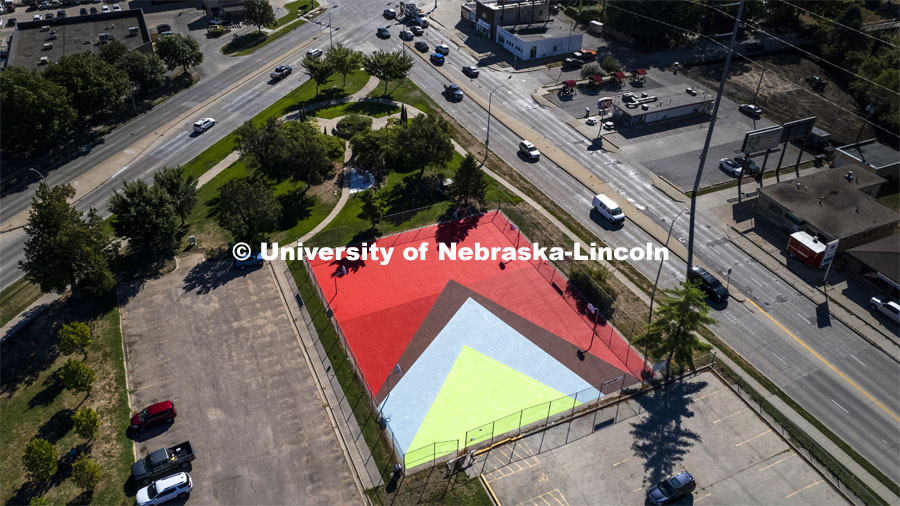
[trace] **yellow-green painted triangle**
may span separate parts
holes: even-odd
[[[440,442],[459,440],[459,450],[466,446],[467,430],[471,439],[477,442],[515,429],[520,425],[526,425],[566,410],[572,409],[574,399],[502,363],[467,346],[463,347],[418,430],[406,456],[407,466],[420,464],[426,453],[429,460],[456,450],[456,446]],[[433,443],[438,443],[439,451],[432,452]],[[531,406],[522,411],[521,406]]]

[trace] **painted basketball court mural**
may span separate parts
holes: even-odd
[[[459,246],[530,246],[529,242],[501,212],[491,213],[414,230],[378,239],[377,246],[397,248],[394,258],[384,266],[379,261],[310,261],[310,266],[325,302],[331,309],[365,383],[409,468],[600,398],[605,383],[621,377],[611,388],[638,382],[645,365],[640,355],[605,321],[598,325],[565,288],[565,280],[547,261],[438,260],[437,242],[453,242]],[[398,250],[426,243],[429,253],[426,260],[404,260]],[[589,353],[579,358],[577,350],[588,348],[595,331],[594,341]]]

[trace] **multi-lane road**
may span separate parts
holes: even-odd
[[[728,241],[716,222],[701,215],[696,220],[696,255],[720,274],[732,268],[731,284],[749,297],[746,303],[731,302],[726,308],[714,312],[717,334],[805,408],[893,479],[900,482],[900,366],[835,319],[828,327],[818,328],[815,305]],[[320,25],[310,23],[243,59],[237,59],[229,70],[203,79],[197,85],[113,133],[88,154],[50,173],[50,184],[77,183],[94,168],[127,155],[127,162],[115,167],[109,179],[80,199],[77,207],[104,209],[109,195],[122,181],[149,177],[162,166],[185,163],[307,78],[299,71],[280,84],[270,85],[266,76],[273,64],[298,64],[311,37],[325,35],[315,45],[327,48],[329,38]],[[563,112],[537,105],[526,90],[528,76],[485,70],[473,81],[461,75],[460,68],[477,62],[451,45],[453,49],[443,70],[486,102],[489,92],[498,87],[492,105],[515,117],[615,189],[618,199],[627,200],[662,228],[684,207],[653,187],[651,172],[629,159],[589,148],[591,143],[566,123]],[[657,240],[632,223],[611,232],[589,217],[591,191],[547,157],[536,163],[523,162],[517,155],[519,134],[495,118],[491,126],[491,149],[608,245],[633,247]],[[396,32],[388,41],[375,38],[375,28],[387,24],[380,16],[385,4],[358,0],[351,9],[340,9],[333,14],[334,41],[362,51],[400,48]],[[473,99],[451,104],[441,94],[446,78],[418,57],[410,77],[476,138],[485,138],[488,113]],[[5,287],[21,275],[16,264],[22,257],[22,231],[0,234],[0,286]],[[26,210],[34,188],[27,188],[0,201],[4,220]],[[686,265],[673,255],[663,267],[661,287],[673,287],[683,278]],[[211,116],[218,124],[200,137],[189,136],[194,119]],[[648,261],[633,263],[650,280],[655,276],[658,264]],[[687,240],[686,218],[676,223],[673,240]],[[432,45],[448,40],[433,28],[426,31],[425,39]],[[525,81],[513,86],[512,79]],[[137,145],[142,150],[129,153]]]

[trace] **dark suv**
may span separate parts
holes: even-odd
[[[713,300],[721,302],[727,300],[729,294],[727,290],[717,278],[701,267],[694,266],[687,277],[691,281],[699,281],[699,285]]]
[[[685,471],[673,477],[667,479],[650,488],[647,494],[647,502],[654,505],[667,504],[677,499],[686,494],[693,492],[696,487],[696,483],[690,472]]]

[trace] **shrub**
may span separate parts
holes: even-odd
[[[372,118],[370,117],[356,114],[351,114],[341,119],[337,124],[335,128],[335,135],[348,140],[355,135],[371,128],[372,124]]]
[[[31,440],[26,447],[22,457],[22,463],[26,473],[32,481],[40,483],[46,482],[57,470],[57,458],[55,446],[46,440],[41,438],[36,437]]]
[[[76,392],[83,392],[88,393],[92,390],[93,384],[96,379],[96,374],[93,369],[85,364],[74,359],[69,359],[60,370],[60,379],[64,388]]]
[[[86,354],[86,349],[92,342],[91,330],[87,325],[81,322],[76,321],[63,326],[58,333],[60,350],[63,354],[70,355],[79,352]]]
[[[73,481],[81,488],[85,490],[91,490],[98,484],[102,476],[102,472],[100,466],[92,459],[83,454],[73,463],[72,471]]]
[[[84,408],[77,411],[72,417],[75,432],[80,436],[89,440],[97,436],[100,423],[99,417],[96,411],[90,408]]]

